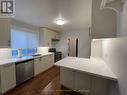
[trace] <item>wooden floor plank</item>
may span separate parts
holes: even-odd
[[[19,86],[16,87],[10,91],[4,94],[5,95],[80,95],[72,91],[68,92],[64,91],[67,89],[62,89],[61,85],[60,84],[60,71],[58,67],[54,67],[45,72],[40,74],[24,83]]]

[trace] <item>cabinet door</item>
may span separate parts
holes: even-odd
[[[8,64],[4,66],[2,66],[1,73],[1,87],[2,93],[3,93],[11,89],[16,86],[16,77],[15,68],[15,64]]]
[[[40,68],[41,62],[41,58],[36,58],[38,59],[34,59],[34,74],[35,76],[39,74],[40,72],[41,74],[41,66]]]
[[[76,71],[75,74],[75,90],[76,90],[80,93],[84,95],[90,95],[91,81],[91,76],[87,74],[80,72]]]
[[[41,73],[47,69],[46,65],[45,62],[46,64],[45,57],[41,57],[34,60],[34,74],[35,76]]]
[[[45,44],[45,46],[47,46],[51,47],[51,40],[50,33],[48,31],[44,31],[44,36],[45,40],[44,38]]]
[[[48,56],[39,57],[41,58],[34,59],[34,74],[35,76],[40,73],[44,71],[53,66],[54,59],[54,55],[46,55]]]
[[[52,67],[54,64],[54,55],[50,55],[49,57],[50,59],[49,63],[49,67]]]
[[[75,76],[75,71],[68,69],[64,68],[60,68],[60,83],[64,86],[66,87],[74,90],[74,84],[75,78],[74,80]]]
[[[43,70],[44,71],[48,69],[48,65],[46,64],[48,63],[47,60],[48,62],[47,56],[43,56],[42,59],[41,67]]]
[[[52,40],[52,32],[49,30],[45,28],[43,29],[44,35],[44,40],[45,46],[47,46],[51,47],[52,45],[51,38]]]
[[[46,60],[46,56],[43,56],[41,59],[41,65],[40,63],[41,71],[42,72],[44,71],[47,70],[47,64],[46,66],[47,61]]]
[[[108,80],[102,78],[94,77],[93,75],[92,80],[92,82],[91,95],[108,95]]]
[[[58,39],[59,37],[58,33],[59,35],[59,33],[54,32],[53,30],[45,28],[40,28],[39,37],[39,46],[45,46],[52,47],[52,39],[54,38]]]
[[[42,59],[42,66],[41,66],[43,70],[44,71],[48,69],[50,64],[49,65],[50,61],[50,57],[47,55],[48,56],[43,56]]]
[[[10,19],[1,18],[0,21],[0,48],[6,48],[10,47]]]
[[[41,28],[39,34],[39,46],[51,46],[51,41],[50,32],[45,28]]]
[[[54,60],[54,56],[52,55],[48,55],[46,58],[47,63],[46,61],[47,68],[51,68],[53,66]]]
[[[44,33],[42,30],[43,29],[40,29],[39,36],[39,45],[40,47],[45,46]]]

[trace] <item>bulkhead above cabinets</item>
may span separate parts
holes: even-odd
[[[100,8],[101,9],[111,9],[116,12],[118,13],[122,11],[123,3],[126,1],[124,0],[102,0],[102,2]]]

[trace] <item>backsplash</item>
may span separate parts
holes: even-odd
[[[97,58],[101,58],[102,56],[102,39],[93,39],[91,43],[91,57]]]
[[[11,48],[0,48],[0,60],[9,59],[13,56],[10,55],[12,55],[11,50]]]
[[[4,60],[12,58],[12,56],[17,56],[17,50],[13,50],[10,48],[0,48],[0,60]],[[37,49],[37,53],[41,54],[45,54],[49,52],[48,51],[49,47],[38,47]],[[22,50],[23,57],[25,55],[26,55],[26,50]],[[33,50],[29,50],[27,53],[31,54],[32,52],[33,54]],[[12,53],[12,51],[13,51],[13,52]]]
[[[36,53],[37,53],[37,48],[33,48],[29,49],[21,49],[21,56],[25,56],[32,55]],[[12,50],[12,56],[13,58],[18,57],[18,49],[14,50]]]
[[[37,49],[37,53],[44,54],[48,53],[48,51],[49,47],[38,47]]]

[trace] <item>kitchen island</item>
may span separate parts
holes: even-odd
[[[80,58],[71,57],[67,57],[57,62],[56,61],[55,65],[60,67],[60,83],[64,86],[68,88],[76,91],[84,95],[107,95],[111,92],[109,92],[109,87],[111,82],[117,82],[117,78],[110,68],[108,67],[104,61],[98,58],[92,58],[88,59]]]

